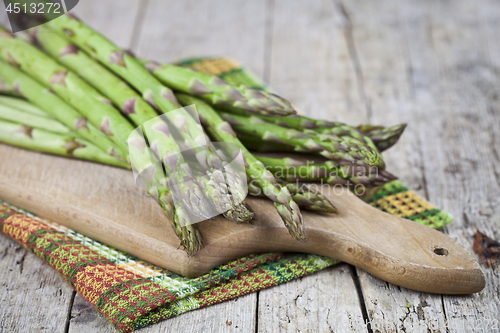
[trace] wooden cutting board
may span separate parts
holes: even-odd
[[[265,199],[251,198],[247,200],[257,214],[257,218],[251,225],[239,225],[219,217],[212,221],[204,221],[199,224],[204,240],[205,248],[192,258],[178,247],[179,243],[159,205],[143,190],[135,185],[131,171],[27,151],[0,144],[0,199],[45,218],[66,226],[90,237],[184,276],[193,277],[204,273],[216,266],[248,254],[263,252],[304,252],[333,257],[357,266],[386,281],[408,288],[426,292],[450,294],[461,294],[477,292],[484,288],[485,278],[476,260],[460,245],[442,233],[420,224],[384,213],[366,204],[346,190],[342,194],[330,192],[325,188],[323,192],[339,210],[339,215],[322,215],[304,212],[308,242],[296,242],[288,233],[271,202]]]

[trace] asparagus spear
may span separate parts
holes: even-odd
[[[278,180],[279,183],[286,187],[292,195],[294,199],[301,208],[304,209],[317,212],[323,212],[336,214],[338,212],[335,206],[323,195],[317,191],[313,191],[310,187],[305,184],[299,184],[295,182],[288,183],[282,180]]]
[[[256,156],[276,177],[291,182],[299,181],[318,182],[323,182],[332,185],[355,185],[359,184],[369,187],[373,187],[382,185],[397,178],[387,171],[373,167],[369,169],[360,166],[350,165],[338,166],[330,160],[323,163],[310,163],[288,157],[286,158],[273,158],[261,156]]]
[[[143,62],[147,69],[162,82],[173,89],[181,92],[197,96],[212,104],[230,112],[260,114],[272,116],[294,114],[296,112],[290,103],[286,100],[272,93],[240,85],[238,87],[233,86],[216,76],[202,73],[187,68],[169,64],[160,64],[152,61]]]
[[[170,89],[163,85],[152,75],[147,71],[145,67],[132,56],[112,43],[112,42],[72,15],[67,14],[46,23],[45,25],[64,38],[77,46],[91,56],[100,61],[103,65],[122,78],[142,94],[143,98],[156,108],[165,113],[179,108],[180,106],[173,93]]]
[[[12,122],[0,120],[0,142],[6,143],[14,146],[51,154],[82,159],[120,167],[127,168],[128,164],[120,161],[108,155],[91,143],[72,134],[64,134],[51,132]]]
[[[135,92],[132,88],[101,65],[93,60],[86,54],[78,49],[78,47],[70,43],[50,29],[44,26],[40,26],[31,30],[31,35],[41,47],[60,62],[77,73],[98,89],[107,97],[126,115],[138,126],[156,117],[157,115],[156,111]],[[237,222],[245,222],[249,219],[242,220],[237,216],[242,216],[241,213],[229,211],[223,215]],[[236,208],[233,204],[233,209],[241,210],[243,215],[250,216],[245,205],[240,205]],[[196,211],[204,211],[198,204],[191,207]],[[175,150],[175,142],[170,142],[171,148]],[[217,182],[212,181],[211,183],[219,187]],[[209,185],[207,190],[213,188]],[[212,196],[213,199],[219,199]]]
[[[362,141],[371,146],[372,142],[380,152],[381,152],[391,147],[398,141],[406,126],[406,124],[397,125],[385,128],[380,126],[362,125],[357,127],[353,127],[340,122],[319,120],[298,115],[291,115],[283,117],[271,117],[259,116],[261,119],[283,127],[292,128],[301,131],[305,129],[324,134],[333,134],[339,136],[349,136]]]
[[[0,98],[3,105],[12,107],[27,113],[37,116],[54,119],[44,111],[30,103],[21,98],[2,95]]]
[[[314,132],[302,132],[291,128],[287,128],[267,122],[255,116],[246,117],[242,116],[229,114],[224,112],[219,112],[223,119],[229,122],[237,133],[258,138],[265,142],[278,143],[282,145],[287,145],[297,152],[316,153],[326,158],[334,160],[339,164],[357,164],[363,166],[375,166],[383,168],[384,164],[383,160],[378,152],[359,141],[350,137],[341,137],[330,135],[322,135]]]
[[[189,224],[189,215],[184,209],[182,205],[174,205],[174,201],[170,190],[166,185],[166,177],[158,159],[154,157],[142,133],[142,130],[136,129],[130,136],[128,140],[132,168],[137,175],[140,175],[141,179],[145,184],[150,195],[160,204],[174,231],[180,240],[180,243],[189,255],[194,255],[202,246],[202,237],[196,224]],[[153,174],[150,179],[148,177],[150,169],[154,167]]]
[[[386,150],[393,146],[399,139],[406,127],[406,124],[401,124],[390,127],[377,126],[365,125],[358,126],[357,129],[370,138],[379,150],[381,152]]]
[[[50,29],[45,25],[41,25],[29,30],[30,34],[38,46],[39,46],[59,62],[80,76],[97,89],[102,94],[107,98],[127,117],[137,126],[141,126],[144,123],[158,116],[157,112],[132,88],[126,83],[85,53],[80,50],[77,46],[69,42],[58,34]]]
[[[3,96],[0,99],[0,119],[7,121],[21,124],[26,126],[44,130],[49,131],[56,133],[70,135],[71,131],[65,126],[58,122],[53,119],[45,117],[40,115],[37,115],[27,112],[21,108],[25,105],[32,106],[28,103],[20,100],[15,103],[18,107],[11,105],[5,104],[3,100],[7,98]]]
[[[291,196],[287,188],[279,185],[274,177],[242,144],[236,137],[229,124],[221,119],[219,115],[210,106],[199,99],[185,94],[178,94],[177,96],[183,105],[188,105],[195,104],[199,113],[202,123],[208,132],[218,141],[234,143],[240,147],[244,155],[247,165],[245,169],[250,182],[250,186],[256,186],[261,189],[265,196],[273,201],[275,206],[290,234],[298,240],[304,241],[306,238],[302,215],[298,206]]]
[[[171,121],[175,122],[183,140],[182,150],[196,150],[196,160],[203,168],[212,179],[209,183],[210,187],[206,187],[208,192],[215,190],[219,198],[210,195],[215,202],[220,201],[221,206],[224,216],[230,219],[237,219],[237,222],[249,222],[254,216],[253,212],[249,211],[244,203],[246,193],[243,181],[229,165],[223,163],[221,156],[224,157],[224,154],[217,155],[209,139],[205,134],[199,123],[189,114],[190,110],[184,110],[186,111],[176,115]],[[206,178],[201,176],[200,181]]]
[[[0,60],[0,78],[5,82],[15,87],[18,92],[35,106],[59,121],[76,133],[81,137],[99,147],[112,156],[119,158],[118,152],[120,149],[115,146],[111,140],[91,123],[89,123],[85,117],[45,87],[18,69]],[[14,102],[17,100],[13,98],[10,100]]]
[[[127,156],[124,152],[127,151],[126,140],[129,134],[133,131],[133,127],[128,123],[112,105],[109,105],[109,101],[76,75],[27,42],[17,38],[3,27],[0,27],[0,57],[15,66],[19,67],[30,75],[49,87],[63,99],[77,109],[114,142],[120,150],[118,154],[126,160]]]
[[[38,43],[49,53],[79,74],[101,91],[138,126],[157,116],[153,108],[132,89],[122,81],[78,49],[75,45],[68,42],[65,35],[56,35],[57,29],[52,30],[44,26],[31,31]],[[162,86],[143,68],[137,65],[132,57],[120,50],[109,41],[99,35],[95,35],[96,44],[88,43],[78,44],[95,56],[93,45],[96,46],[102,56],[97,58],[115,73],[121,76],[143,93],[144,97],[153,105],[165,112],[178,108],[178,104],[170,90]],[[174,229],[188,253],[195,254],[201,247],[201,238],[197,225],[184,226],[177,224],[173,224]],[[179,214],[177,209],[174,213],[174,222],[188,218],[187,213]],[[121,66],[126,62],[120,63],[115,57],[122,55],[131,62],[126,68]],[[185,195],[194,200],[196,196],[181,183]],[[95,34],[90,28],[82,24],[84,33]],[[241,222],[242,220],[236,214],[226,217]],[[193,205],[194,211],[200,213],[204,211],[197,205]],[[79,39],[70,40],[77,43]],[[107,58],[106,50],[110,51]],[[170,198],[172,192],[168,191]],[[64,33],[69,31],[63,29]],[[161,205],[165,209],[166,205]]]

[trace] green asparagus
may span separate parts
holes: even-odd
[[[251,113],[275,116],[293,114],[296,112],[290,103],[286,100],[272,93],[251,88],[241,85],[237,87],[233,86],[216,76],[202,73],[187,68],[169,64],[160,64],[152,61],[144,62],[145,67],[152,73],[162,82],[174,90],[197,96],[212,104],[229,112],[244,113]]]
[[[25,101],[23,98],[0,95],[1,102],[3,105],[10,106],[17,109],[33,115],[48,118],[54,118],[48,114],[43,110],[30,103]]]
[[[31,33],[39,45],[65,65],[72,69],[101,91],[108,98],[126,115],[138,126],[139,126],[157,116],[156,111],[130,87],[120,79],[79,50],[77,46],[68,42],[62,35],[58,35],[55,31],[44,26],[36,29],[32,29]],[[122,70],[121,66],[113,66],[113,60],[104,61],[105,65],[117,74],[122,76],[132,84],[140,80],[147,82],[135,85],[137,89],[142,90],[143,94],[153,105],[158,106],[165,112],[178,108],[178,104],[172,94],[169,102],[168,89],[164,89],[143,67],[133,71],[133,57],[132,59],[132,70]],[[197,226],[192,225],[189,232],[181,226],[174,226],[175,231],[188,251],[193,253],[197,251],[196,246],[202,242],[193,239],[189,240],[183,239],[186,235],[191,236],[199,234]],[[201,205],[203,201],[185,186],[187,184],[180,184],[184,191],[185,199],[198,200],[196,205],[191,205],[193,211],[201,214],[204,210]],[[99,36],[100,46],[99,50],[113,45],[103,37]],[[237,213],[232,215],[228,212],[225,216],[238,222],[244,222]],[[247,207],[238,207],[248,213]],[[149,86],[156,87],[156,90],[150,91]],[[171,144],[171,148],[176,146]],[[170,151],[179,151],[174,149]]]
[[[91,143],[72,134],[64,134],[51,132],[12,122],[0,120],[0,142],[23,148],[51,154],[87,160],[120,167],[128,167],[128,164],[120,161],[108,155]]]
[[[158,116],[157,112],[132,88],[126,83],[74,45],[49,28],[45,24],[29,30],[30,34],[38,45],[55,59],[62,64],[83,78],[107,98],[127,117],[137,126],[139,126],[148,121]]]
[[[218,203],[225,216],[230,219],[239,219],[235,222],[248,222],[253,218],[254,214],[248,210],[246,206],[243,202],[245,198],[245,184],[241,178],[237,175],[230,165],[224,165],[220,156],[216,154],[209,139],[205,134],[200,124],[196,122],[190,112],[194,110],[187,109],[180,113],[175,115],[174,119],[169,120],[177,124],[176,128],[183,139],[181,149],[188,151],[196,151],[196,160],[203,169],[211,178],[206,188],[208,193],[215,191],[219,196],[209,195],[213,201]],[[206,178],[201,176],[200,181]]]
[[[31,35],[42,48],[55,58],[81,76],[94,86],[115,104],[126,115],[138,126],[157,116],[156,111],[146,102],[131,88],[124,82],[106,69],[83,52],[79,50],[77,46],[73,45],[45,26],[39,26],[31,30]],[[238,213],[229,211],[223,214],[232,219],[236,219],[236,222],[247,222],[238,218]],[[241,210],[245,216],[249,216],[248,211],[244,205],[239,205],[237,209]],[[219,183],[212,181],[211,183],[220,187]],[[203,210],[202,207],[195,206],[196,210]]]
[[[379,126],[363,125],[357,127],[353,127],[340,122],[332,121],[319,120],[298,115],[291,115],[283,117],[271,117],[259,116],[261,119],[283,127],[292,128],[301,131],[308,129],[323,134],[332,134],[338,136],[349,136],[355,138],[364,142],[370,146],[375,146],[381,152],[391,147],[396,143],[406,127],[406,124],[397,125],[387,128]]]
[[[189,224],[190,220],[189,214],[185,211],[183,205],[175,205],[171,191],[165,184],[166,176],[159,160],[155,158],[144,137],[142,130],[136,129],[130,136],[128,140],[132,168],[136,174],[145,185],[149,193],[161,206],[181,244],[189,255],[193,255],[202,248],[202,236],[196,224]],[[148,180],[149,171],[154,168],[152,177]]]
[[[218,111],[222,118],[231,124],[238,135],[252,136],[260,139],[265,142],[277,143],[281,145],[288,145],[294,151],[304,153],[316,153],[326,158],[334,160],[339,164],[356,164],[369,167],[374,166],[382,168],[385,166],[382,158],[375,148],[371,148],[360,141],[350,137],[341,137],[330,135],[325,135],[314,132],[302,132],[291,128],[287,128],[267,122],[255,116],[246,117]]]
[[[77,109],[114,142],[119,149],[118,153],[122,158],[127,159],[127,149],[126,140],[128,136],[134,129],[111,104],[110,105],[108,100],[75,74],[61,65],[41,51],[27,42],[17,38],[8,32],[5,28],[0,27],[0,57],[11,64],[19,68],[47,86],[64,100]]]
[[[287,188],[301,209],[303,209],[318,212],[323,212],[335,214],[338,212],[335,206],[323,195],[319,191],[315,191],[305,184],[299,184],[295,182],[288,183],[284,181],[278,180],[278,182]]]
[[[71,130],[57,121],[46,116],[36,115],[23,110],[23,106],[27,105],[31,108],[31,104],[21,100],[17,101],[13,104],[3,103],[6,97],[2,96],[0,98],[0,119],[7,121],[21,124],[26,126],[62,134],[70,134]]]
[[[200,120],[208,132],[218,141],[233,143],[240,146],[247,164],[245,168],[251,186],[257,186],[267,197],[273,201],[275,206],[290,234],[295,238],[302,241],[306,240],[303,219],[298,206],[292,198],[287,188],[279,185],[274,177],[242,144],[238,139],[228,123],[222,120],[212,107],[195,97],[183,94],[177,95],[183,105],[190,105],[195,104],[200,116]]]
[[[316,182],[321,182],[333,185],[361,185],[369,187],[379,186],[396,179],[396,177],[385,170],[374,167],[367,169],[363,167],[350,165],[338,166],[332,161],[327,161],[323,163],[310,163],[289,157],[283,158],[274,158],[262,156],[256,156],[276,177],[291,182],[299,181]]]
[[[99,147],[112,156],[119,157],[118,149],[108,137],[104,134],[91,123],[89,123],[85,117],[45,87],[18,69],[0,60],[0,77],[3,81],[16,87],[17,91],[35,106],[36,106],[69,128],[81,137]]]

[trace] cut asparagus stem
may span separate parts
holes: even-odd
[[[179,99],[183,105],[188,105],[195,104],[200,116],[202,123],[206,129],[217,141],[233,143],[240,147],[244,155],[247,164],[245,170],[250,182],[250,186],[257,186],[267,197],[273,201],[275,206],[290,234],[295,238],[302,241],[306,240],[303,219],[298,206],[292,198],[287,188],[279,185],[274,177],[242,144],[236,137],[229,124],[221,119],[214,109],[204,102],[192,96],[182,94],[178,94]]]
[[[300,181],[329,183],[331,185],[363,185],[369,187],[373,187],[382,185],[397,178],[389,172],[374,167],[369,169],[363,167],[346,165],[342,166],[337,166],[331,161],[327,161],[322,164],[317,164],[305,162],[292,158],[275,158],[260,156],[255,157],[260,161],[277,177],[290,182]]]
[[[212,104],[224,109],[229,112],[259,114],[275,116],[292,114],[296,113],[291,104],[286,100],[272,93],[247,87],[243,85],[233,86],[216,76],[205,74],[186,68],[169,64],[161,64],[151,61],[144,62],[146,68],[164,84],[177,91],[197,96]]]
[[[293,147],[293,151],[304,153],[315,153],[327,158],[335,161],[339,164],[356,164],[367,167],[374,166],[382,168],[384,167],[383,159],[377,151],[375,147],[371,148],[359,140],[349,137],[340,137],[332,135],[324,135],[310,131],[306,132],[284,127],[267,122],[255,116],[246,117],[244,116],[234,115],[218,111],[222,118],[230,123],[238,134],[255,137],[265,142],[276,143]]]
[[[0,119],[7,121],[21,124],[26,126],[62,134],[67,134],[71,135],[71,131],[65,126],[53,119],[38,115],[33,114],[25,111],[21,107],[25,105],[32,106],[28,103],[20,100],[12,104],[16,104],[20,106],[19,108],[13,105],[9,105],[4,103],[4,99],[7,97],[2,96],[0,99]]]
[[[25,74],[18,69],[0,60],[0,77],[3,81],[16,87],[16,90],[31,103],[62,123],[76,133],[81,137],[99,147],[111,156],[119,157],[118,151],[121,150],[115,146],[111,140],[91,123],[80,113],[31,77]],[[12,98],[10,103],[15,103],[16,99]]]
[[[79,111],[114,142],[119,149],[118,153],[122,158],[127,159],[127,150],[126,141],[133,128],[123,116],[110,104],[108,100],[75,74],[61,65],[44,53],[25,41],[17,38],[12,34],[8,32],[5,28],[0,27],[0,57],[12,64],[18,66],[26,73],[35,78],[40,82],[49,87],[63,99]]]
[[[51,154],[87,160],[124,168],[129,168],[128,164],[120,161],[108,155],[91,143],[72,134],[63,134],[51,132],[7,121],[0,120],[0,142],[23,148]]]

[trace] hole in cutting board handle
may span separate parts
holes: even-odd
[[[434,253],[441,256],[447,256],[449,253],[449,251],[445,249],[440,247],[436,247],[434,250]]]

